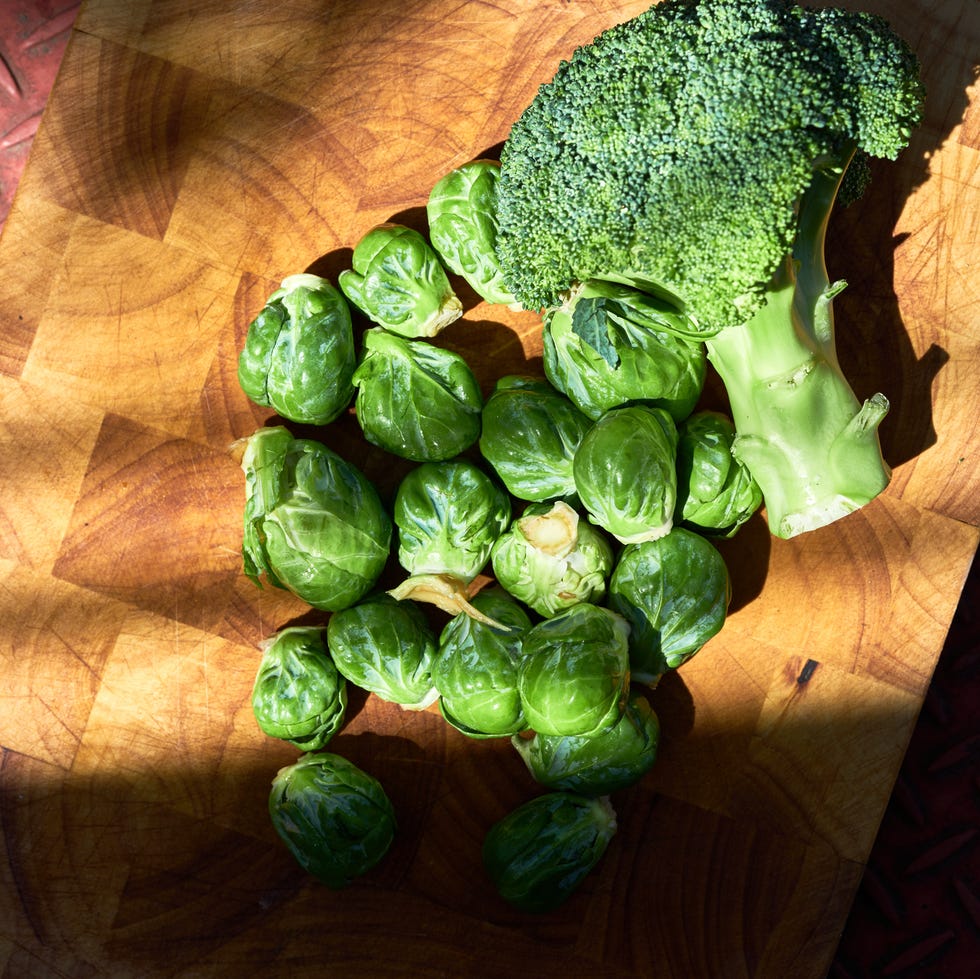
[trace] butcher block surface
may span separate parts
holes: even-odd
[[[980,8],[969,0],[844,3],[885,15],[920,55],[928,94],[924,123],[898,162],[877,164],[866,198],[833,218],[830,271],[850,284],[837,303],[840,359],[860,398],[882,390],[893,404],[880,435],[895,476],[882,497],[836,524],[786,542],[770,537],[761,513],[721,547],[733,580],[733,600],[726,628],[650,694],[664,731],[658,764],[640,784],[613,796],[619,828],[602,862],[562,909],[533,917],[504,905],[483,873],[479,851],[488,826],[538,791],[507,740],[471,741],[431,711],[409,712],[367,695],[353,696],[345,726],[329,746],[380,779],[398,812],[399,833],[384,862],[340,893],[305,876],[273,833],[266,807],[271,778],[298,753],[258,730],[249,702],[262,640],[287,624],[325,621],[296,599],[243,577],[240,552],[244,478],[229,446],[276,417],[248,402],[236,383],[237,356],[249,322],[284,275],[309,269],[335,279],[361,234],[386,219],[419,225],[430,186],[449,169],[492,151],[562,57],[646,3],[405,0],[354,4],[304,0],[88,0],[82,7],[0,244],[0,832],[0,974],[12,977],[316,975],[493,976],[822,977],[827,971],[978,543],[980,116],[976,96]],[[462,296],[468,309],[438,340],[467,357],[487,391],[503,373],[541,373],[539,319]],[[321,439],[362,467],[389,499],[400,470],[361,441],[352,415],[323,430]]]

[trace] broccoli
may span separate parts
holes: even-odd
[[[827,221],[836,200],[860,196],[867,179],[867,157],[895,159],[920,121],[923,92],[916,56],[881,17],[834,8],[806,9],[786,0],[665,0],[630,20],[611,28],[563,62],[515,123],[502,150],[498,197],[498,258],[508,286],[526,309],[554,309],[577,284],[592,279],[628,284],[672,303],[689,321],[689,331],[704,339],[710,361],[726,387],[736,428],[735,453],[763,489],[770,531],[786,538],[831,522],[867,503],[889,483],[890,470],[881,455],[877,429],[889,406],[881,393],[860,404],[837,362],[831,301],[846,283],[829,281],[824,258]]]

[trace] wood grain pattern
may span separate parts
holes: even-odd
[[[500,903],[480,869],[479,847],[489,825],[536,790],[507,742],[470,742],[432,712],[410,713],[361,694],[333,748],[381,779],[397,808],[400,832],[385,862],[340,895],[306,878],[273,835],[265,810],[270,779],[296,752],[260,734],[248,703],[262,638],[310,614],[291,595],[255,588],[240,572],[242,476],[227,447],[272,417],[247,401],[236,384],[236,358],[249,321],[282,276],[308,268],[335,277],[361,233],[382,219],[416,222],[436,176],[496,145],[561,57],[646,3],[384,0],[370,6],[303,0],[89,0],[83,7],[0,246],[0,623],[0,828],[0,972],[13,977],[363,973],[396,976],[822,977],[827,970],[980,537],[977,443],[980,391],[977,201],[980,117],[975,96],[980,12],[966,0],[854,3],[886,15],[919,51],[929,92],[925,123],[898,164],[878,165],[866,200],[834,218],[832,272],[851,280],[839,303],[840,357],[860,396],[883,389],[894,404],[881,435],[896,476],[885,495],[848,519],[790,542],[772,539],[760,515],[722,548],[735,588],[725,630],[652,695],[664,730],[660,761],[645,782],[615,797],[620,829],[600,866],[563,910],[531,919]],[[537,317],[472,303],[441,340],[470,360],[487,391],[499,374],[541,370]],[[399,470],[362,444],[351,416],[330,427],[329,444],[356,460],[390,498]]]

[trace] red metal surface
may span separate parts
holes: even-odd
[[[980,732],[976,719],[980,713],[980,566],[976,566],[968,581],[836,957],[830,979],[969,979],[980,974]],[[34,0],[0,0],[0,223],[2,227],[80,3]]]
[[[0,229],[4,224],[49,92],[59,66],[80,3],[55,0],[1,0],[0,5]]]
[[[830,979],[863,979],[867,977],[897,979],[972,979],[980,974],[980,706],[980,562],[975,562],[953,621],[837,953]]]

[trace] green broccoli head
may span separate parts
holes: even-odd
[[[765,303],[768,284],[795,242],[798,202],[817,168],[846,164],[854,152],[894,159],[919,121],[922,93],[915,56],[880,17],[837,9],[805,9],[785,0],[665,0],[631,20],[610,29],[562,63],[515,124],[504,147],[498,191],[498,254],[508,285],[526,308],[553,307],[574,283],[593,278],[624,282],[670,299],[691,316],[705,336],[746,321]]]

